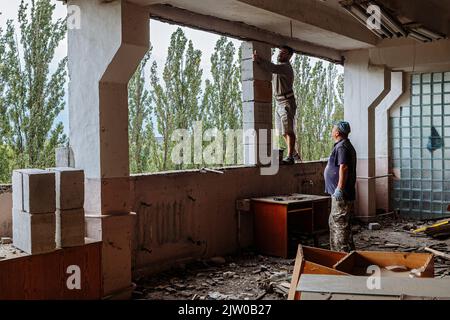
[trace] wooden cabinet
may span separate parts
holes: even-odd
[[[330,211],[330,197],[298,194],[294,194],[287,196],[275,196],[251,199],[251,209],[254,215],[254,238],[256,247],[259,252],[263,254],[287,258],[294,257],[299,243],[293,239],[299,236],[306,235],[315,237],[315,241],[317,241],[317,236],[329,230],[328,223],[328,219]]]

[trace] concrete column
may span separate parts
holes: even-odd
[[[345,89],[345,119],[352,125],[352,133],[350,138],[356,150],[358,158],[357,173],[357,195],[355,211],[355,215],[370,218],[376,215],[375,142],[375,109],[390,91],[391,73],[385,66],[374,66],[369,64],[369,54],[368,50],[351,51],[346,54],[345,67],[345,79],[344,83]]]
[[[392,171],[389,165],[389,157],[390,143],[389,126],[390,108],[395,104],[405,91],[403,77],[403,72],[391,72],[391,90],[389,93],[376,109],[375,114],[376,119],[375,122],[375,140],[376,148],[375,152],[376,156],[376,176],[378,177],[376,180],[376,208],[388,211],[390,210],[389,202],[390,198],[389,194],[391,190],[390,187],[392,178],[388,176]]]
[[[149,13],[147,9],[122,0],[114,1],[69,0],[68,4],[79,6],[81,28],[68,30],[68,50],[70,82],[69,87],[70,146],[73,151],[74,162],[73,166],[85,170],[85,191],[86,235],[103,241],[102,259],[103,277],[103,292],[105,296],[118,294],[131,287],[131,237],[133,216],[129,213],[130,207],[128,125],[128,99],[127,84],[149,47]]]
[[[242,42],[242,81],[243,103],[243,118],[244,140],[244,163],[248,165],[260,164],[260,153],[266,152],[265,156],[270,156],[272,149],[271,145],[272,113],[272,74],[266,71],[253,62],[253,53],[255,49],[259,56],[270,61],[271,59],[271,46],[257,42]],[[246,137],[245,133],[252,129],[256,130],[256,135],[252,137]]]

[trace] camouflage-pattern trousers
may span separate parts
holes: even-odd
[[[334,251],[349,252],[355,249],[351,227],[351,216],[353,209],[354,202],[344,200],[338,201],[332,196],[332,203],[331,212],[329,217],[330,237],[330,249]]]

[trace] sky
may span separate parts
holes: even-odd
[[[178,26],[160,22],[155,20],[150,20],[150,41],[153,48],[151,60],[147,67],[151,66],[152,61],[156,61],[158,65],[158,70],[161,75],[165,62],[170,41],[170,36],[178,27]],[[214,51],[215,43],[220,37],[218,35],[185,27],[182,27],[185,33],[187,38],[193,42],[194,48],[202,51],[202,55],[201,66],[203,70],[203,81],[211,77],[210,69],[211,67],[210,58]],[[20,0],[0,0],[0,27],[4,29],[7,19],[17,20],[17,14],[20,3]],[[67,40],[61,42],[56,52],[53,67],[54,68],[60,60],[67,55]],[[56,5],[54,15],[54,19],[63,18],[67,13],[66,6],[59,1],[52,0]],[[66,109],[59,115],[59,120],[63,122],[66,134],[68,131],[68,108],[66,102]],[[237,49],[241,45],[241,41],[230,38]],[[27,1],[31,3],[31,0],[25,0]]]
[[[170,36],[179,26],[160,22],[155,20],[150,20],[150,41],[153,48],[151,60],[147,66],[149,69],[153,61],[156,61],[158,65],[158,71],[161,77],[167,54],[167,50],[170,43]],[[184,27],[182,27],[187,38],[193,42],[194,48],[202,51],[202,55],[201,66],[203,70],[203,81],[211,77],[210,71],[211,67],[210,58],[214,51],[215,44],[221,36],[215,34]],[[4,28],[7,20],[17,20],[17,16],[20,0],[0,0],[0,28]],[[67,40],[63,40],[60,44],[56,52],[52,68],[56,69],[57,63],[67,55]],[[54,15],[54,19],[63,18],[67,13],[66,6],[60,1],[52,0],[56,5]],[[66,107],[57,118],[64,123],[65,132],[68,133],[68,107],[66,102]],[[241,41],[230,38],[233,42],[236,48],[240,47]],[[31,3],[31,0],[24,1]],[[318,59],[312,59],[313,62]],[[341,68],[338,69],[342,72]]]

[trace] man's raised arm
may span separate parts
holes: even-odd
[[[289,67],[285,64],[276,64],[272,63],[272,62],[260,57],[255,49],[253,56],[253,60],[263,68],[268,71],[274,74],[289,74]]]

